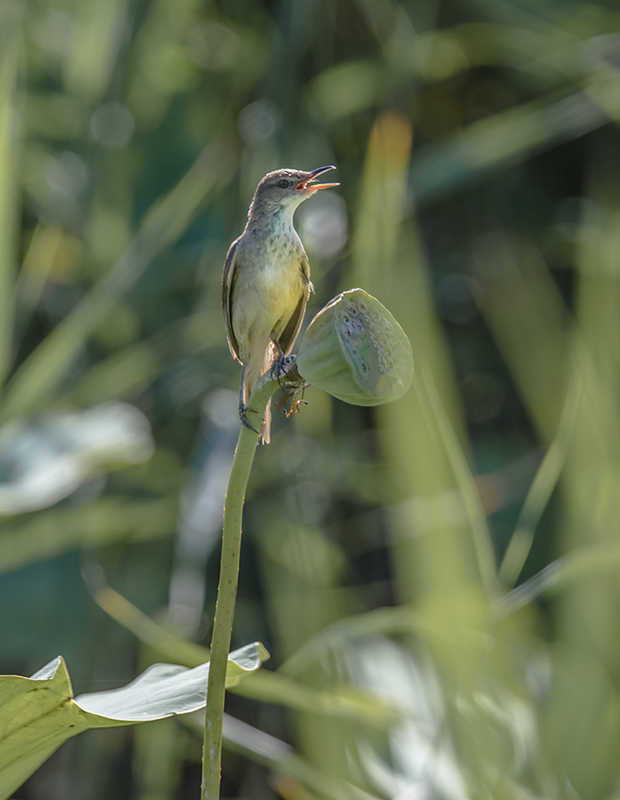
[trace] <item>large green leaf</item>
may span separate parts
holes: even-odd
[[[7,798],[66,740],[90,728],[112,727],[159,719],[198,710],[205,705],[209,663],[190,669],[172,664],[154,664],[133,682],[119,689],[74,697],[70,678],[63,658],[59,656],[29,678],[9,675],[0,677],[0,800]],[[255,642],[231,653],[228,660],[227,685],[235,685],[242,676],[258,669],[269,656],[262,644]]]

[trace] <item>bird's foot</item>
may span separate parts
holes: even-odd
[[[284,386],[283,397],[281,401],[275,405],[280,412],[284,413],[287,419],[294,413],[299,413],[301,404],[308,404],[306,400],[303,397],[303,393],[301,398],[297,398],[296,395],[303,392],[309,384],[302,382],[295,385],[288,384]],[[287,411],[286,406],[290,400],[290,407]]]
[[[281,402],[276,404],[277,410],[285,414],[287,419],[294,413],[299,413],[301,404],[308,404],[308,401],[302,398],[296,399],[291,392],[290,394],[286,394]],[[286,404],[290,401],[291,404],[289,410],[286,409]]]
[[[250,409],[245,404],[239,403],[239,417],[242,424],[246,427],[250,429],[254,432],[260,435],[260,432],[254,428],[247,418],[247,410],[253,413],[257,413]]]

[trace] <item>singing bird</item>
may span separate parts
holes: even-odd
[[[317,177],[336,167],[329,165],[309,172],[291,169],[282,169],[269,173],[259,182],[248,212],[248,219],[243,233],[231,244],[225,261],[222,289],[222,302],[226,332],[231,353],[242,365],[239,411],[242,423],[252,428],[246,417],[247,403],[260,377],[280,355],[286,355],[291,352],[302,323],[306,306],[312,287],[308,257],[293,224],[294,210],[305,200],[319,190],[338,186],[338,183],[316,184]],[[261,442],[269,443],[271,412],[268,404],[260,430]]]

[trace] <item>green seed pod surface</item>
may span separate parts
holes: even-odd
[[[385,403],[399,398],[410,388],[413,375],[413,362],[411,346],[405,333],[389,311],[375,298],[358,287],[342,293],[330,301],[312,320],[305,333],[297,358],[297,367],[304,380],[351,404],[367,406]]]

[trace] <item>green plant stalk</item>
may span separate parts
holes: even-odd
[[[222,729],[224,708],[226,671],[231,638],[238,581],[242,518],[246,490],[258,440],[258,432],[242,425],[229,479],[225,501],[220,576],[211,646],[211,655],[208,682],[203,748],[203,770],[201,792],[202,800],[217,800],[219,796],[221,765]],[[247,419],[258,430],[269,399],[283,380],[298,380],[295,363],[296,356],[287,356],[262,377],[248,403]]]
[[[239,437],[229,480],[225,503],[220,575],[212,640],[204,735],[202,797],[209,800],[217,800],[219,795],[223,714],[224,708],[226,667],[231,637],[237,589],[241,540],[241,527],[244,498],[258,439],[254,431],[242,426]],[[257,408],[255,398],[252,407]]]

